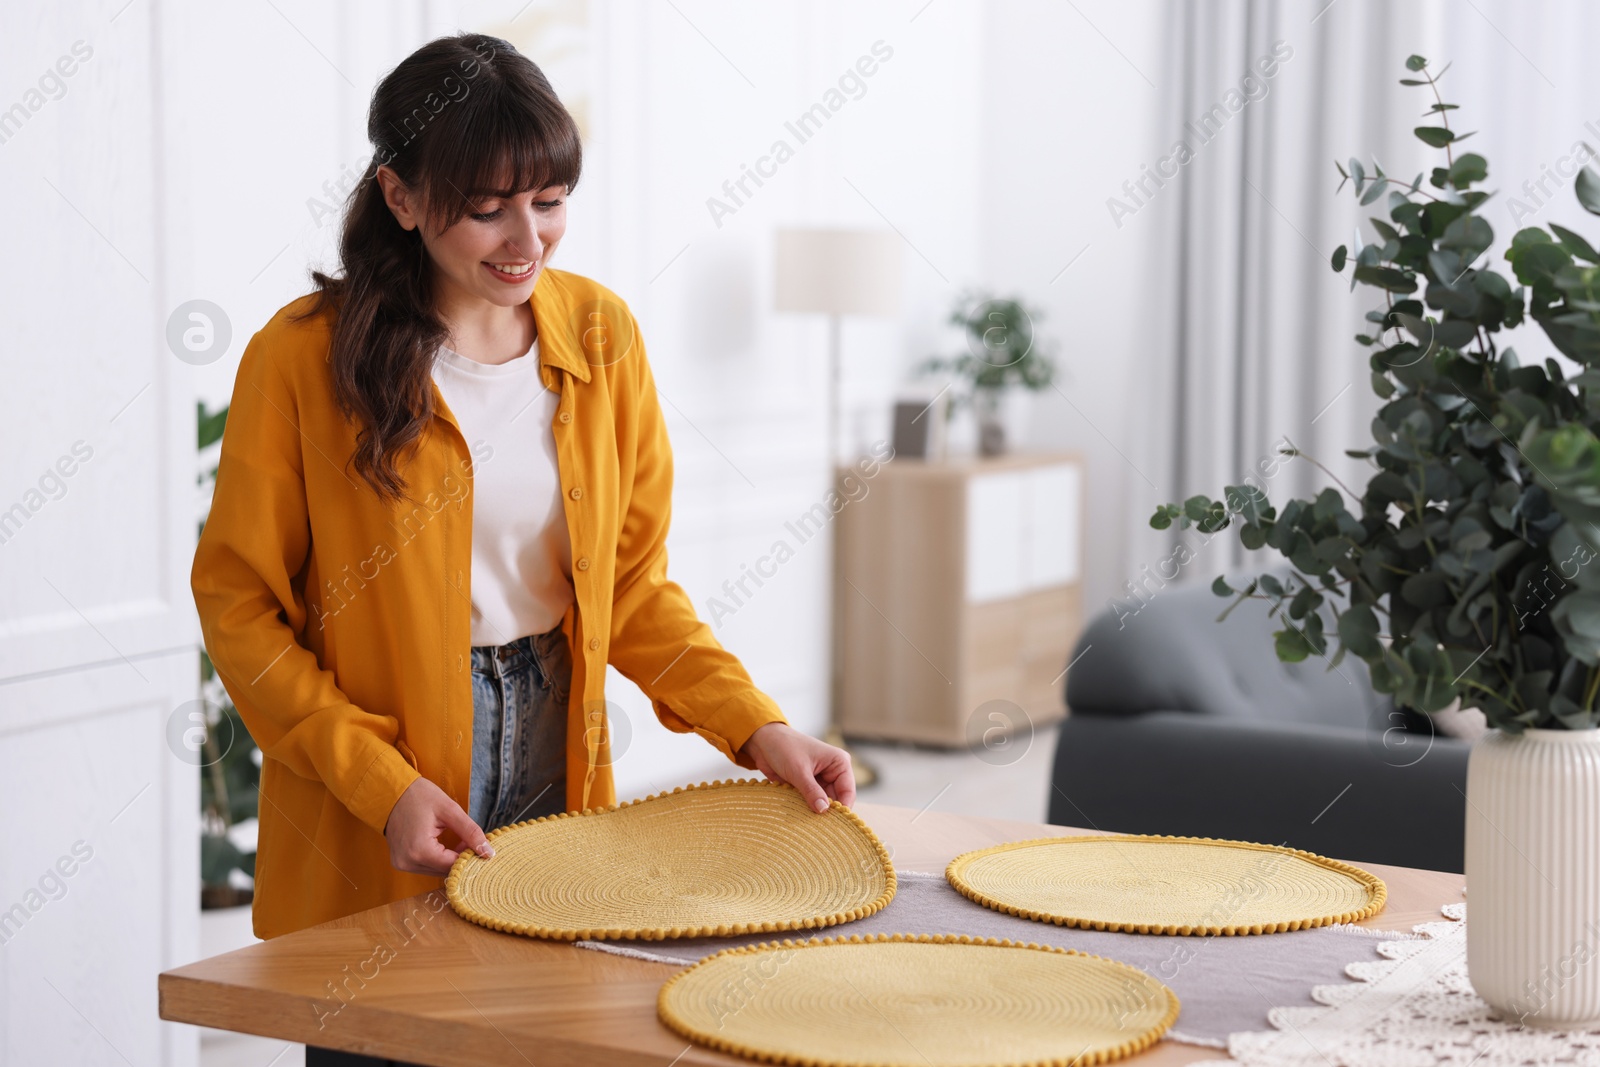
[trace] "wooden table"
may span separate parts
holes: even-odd
[[[680,967],[500,933],[457,918],[442,889],[161,973],[159,980],[160,1018],[442,1067],[490,1064],[585,1065],[597,1063],[662,1067],[683,1064],[746,1064],[750,1062],[690,1045],[657,1021],[656,1000],[660,985]],[[1063,827],[939,813],[861,802],[854,808],[883,840],[897,869],[941,872],[952,857],[971,849],[1032,837],[1090,832]],[[1361,863],[1388,883],[1388,907],[1361,925],[1399,930],[1439,918],[1440,905],[1462,900],[1462,875]],[[1219,1050],[1165,1041],[1126,1063],[1142,1065],[1179,1064],[1223,1056]]]

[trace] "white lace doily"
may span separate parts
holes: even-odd
[[[1465,945],[1465,904],[1450,904],[1441,909],[1447,919],[1418,925],[1416,939],[1381,942],[1376,948],[1382,960],[1352,963],[1345,970],[1356,982],[1314,987],[1312,997],[1326,1007],[1274,1008],[1267,1015],[1275,1030],[1231,1034],[1228,1041],[1229,1061],[1207,1061],[1205,1067],[1228,1063],[1280,1067],[1529,1067],[1536,1064],[1600,1066],[1600,1031],[1551,1031],[1527,1029],[1512,1021],[1498,1021],[1467,980]]]

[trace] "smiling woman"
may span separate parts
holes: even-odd
[[[379,495],[393,502],[401,488],[394,456],[417,440],[431,416],[430,373],[439,346],[450,341],[453,321],[478,334],[469,341],[490,342],[498,363],[524,352],[533,338],[530,298],[539,264],[553,254],[565,230],[565,198],[576,186],[583,164],[578,127],[538,67],[497,37],[471,34],[435,40],[406,59],[378,85],[369,113],[368,133],[377,163],[374,181],[362,182],[350,199],[340,245],[343,277],[311,273],[318,289],[313,313],[338,307],[331,352],[334,383],[341,406],[367,426],[355,459],[357,469]],[[470,79],[470,91],[444,97],[452,106],[436,110],[427,103],[458,76]],[[470,309],[487,304],[495,314],[473,316]]]
[[[848,755],[798,731],[696,614],[687,593],[665,574],[673,469],[669,441],[639,325],[620,297],[591,279],[552,268],[583,159],[577,127],[536,66],[501,39],[465,33],[431,42],[400,63],[375,90],[367,126],[379,165],[346,202],[337,275],[313,272],[316,290],[284,307],[250,340],[239,366],[208,519],[194,559],[192,582],[208,653],[263,756],[253,927],[265,939],[437,888],[462,850],[492,857],[485,831],[542,815],[615,806],[612,764],[624,742],[613,738],[604,687],[608,664],[639,686],[668,730],[697,733],[738,765],[795,786],[814,811],[855,800]],[[424,102],[447,77],[467,74],[471,87],[435,111]],[[310,1048],[306,1063],[349,1062]]]

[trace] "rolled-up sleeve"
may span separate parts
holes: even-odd
[[[298,403],[274,359],[264,332],[256,334],[243,353],[226,422],[211,509],[200,536],[190,576],[205,647],[243,721],[265,757],[277,760],[299,775],[319,780],[360,820],[381,834],[396,800],[419,775],[396,746],[400,728],[398,717],[353,705],[313,652],[299,641],[307,614],[302,592],[294,586],[312,546]]]

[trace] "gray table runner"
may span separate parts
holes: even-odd
[[[1171,988],[1181,1001],[1181,1014],[1169,1037],[1196,1044],[1224,1047],[1229,1032],[1269,1030],[1268,1009],[1281,1006],[1316,1006],[1309,993],[1314,986],[1348,981],[1343,970],[1351,962],[1377,960],[1376,945],[1382,940],[1406,939],[1413,935],[1340,926],[1265,935],[1208,937],[1147,935],[1078,929],[1016,917],[984,907],[962,896],[939,874],[897,871],[897,892],[891,903],[872,916],[825,929],[776,932],[723,938],[706,937],[653,940],[577,941],[576,946],[687,966],[721,950],[769,941],[861,934],[962,934],[1037,943],[1082,951],[1132,964]]]

